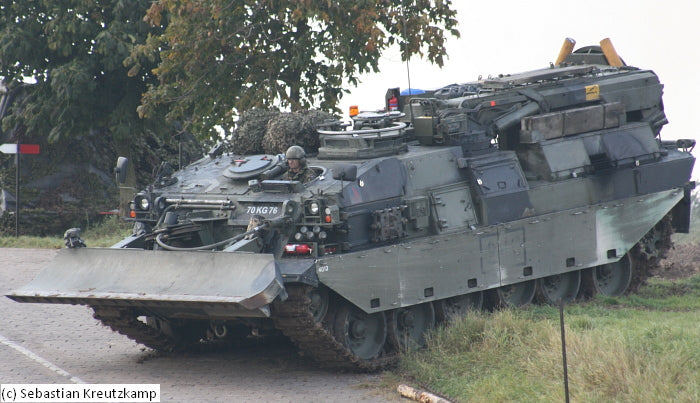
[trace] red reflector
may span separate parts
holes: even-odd
[[[133,210],[132,209],[129,213],[129,216],[132,218],[136,218],[136,212]]]
[[[22,154],[39,154],[40,150],[40,146],[37,144],[20,144],[19,147],[19,153]]]
[[[490,106],[496,106],[496,101],[490,101]]]
[[[301,255],[310,254],[312,250],[312,249],[309,245],[305,244],[287,244],[285,247],[285,253],[290,254],[297,254]]]
[[[311,250],[311,249],[308,245],[304,244],[300,244],[295,247],[297,254],[309,254]]]
[[[324,219],[325,222],[327,223],[331,223],[332,219],[333,218],[329,215],[326,215]]]

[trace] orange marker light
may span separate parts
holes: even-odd
[[[129,215],[132,218],[136,218],[136,212],[134,210],[130,210]]]
[[[496,106],[496,101],[491,101],[490,104],[491,107]]]
[[[352,117],[357,116],[359,113],[359,108],[357,105],[353,105],[349,107],[349,116]]]

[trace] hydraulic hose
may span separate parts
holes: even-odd
[[[244,238],[245,236],[253,234],[260,230],[268,227],[270,223],[265,223],[245,232],[228,239],[217,242],[212,244],[195,247],[188,248],[176,247],[166,244],[161,238],[166,233],[161,233],[157,235],[155,239],[159,246],[160,246],[164,249],[172,251],[187,251],[210,250],[222,245],[236,242]]]

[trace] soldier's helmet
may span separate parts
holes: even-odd
[[[306,160],[305,156],[306,156],[305,152],[303,148],[297,145],[293,145],[286,150],[285,157],[287,160],[292,159],[298,159],[301,167],[306,166]]]

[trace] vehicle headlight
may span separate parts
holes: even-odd
[[[317,215],[319,211],[319,203],[314,201],[309,204],[309,212],[314,215]]]
[[[142,210],[148,210],[150,206],[150,201],[146,198],[142,198],[140,201],[139,205]]]
[[[146,211],[150,209],[151,204],[149,199],[148,198],[145,194],[139,194],[135,196],[134,201],[136,207],[140,210]]]

